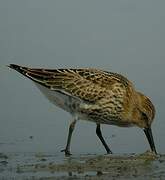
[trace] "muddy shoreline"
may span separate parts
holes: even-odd
[[[156,156],[149,152],[143,154],[119,155],[81,155],[68,157],[66,158],[62,156],[60,158],[57,154],[45,153],[0,153],[0,179],[6,180],[9,179],[18,179],[39,180],[70,179],[129,179],[165,179],[165,155],[160,155]]]

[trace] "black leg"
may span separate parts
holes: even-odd
[[[69,128],[69,132],[68,135],[66,148],[60,152],[65,152],[66,157],[67,156],[70,156],[71,155],[70,150],[70,146],[72,134],[76,123],[76,120],[75,120],[70,124]]]
[[[100,127],[100,124],[97,124],[96,131],[96,133],[102,143],[105,148],[107,152],[107,154],[112,154],[112,152],[106,143],[102,135]]]

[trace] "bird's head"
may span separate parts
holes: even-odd
[[[150,99],[146,96],[139,92],[137,94],[138,102],[136,106],[137,108],[140,120],[137,123],[138,126],[142,128],[146,128],[151,127],[151,125],[154,119],[155,115],[155,108],[153,104]]]
[[[153,104],[150,99],[146,96],[139,92],[137,92],[137,102],[136,106],[138,114],[138,120],[136,121],[136,125],[143,129],[148,140],[152,151],[156,153],[157,154],[154,142],[153,136],[152,134],[151,125],[154,119],[155,115],[155,108]]]

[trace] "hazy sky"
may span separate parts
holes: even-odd
[[[46,0],[0,0],[0,93],[0,151],[55,151],[59,152],[65,145],[70,116],[69,114],[49,103],[39,91],[31,82],[15,72],[8,69],[4,65],[12,63],[33,67],[58,68],[71,67],[97,67],[107,70],[121,73],[133,81],[137,89],[150,96],[156,107],[157,113],[153,127],[153,131],[158,152],[165,152],[165,146],[164,142],[165,132],[165,122],[164,117],[165,97],[164,99],[165,85],[164,81],[165,73],[165,10],[164,11],[165,4],[164,0],[120,0],[115,1],[103,0]],[[113,151],[118,153],[127,152],[142,152],[149,148],[148,143],[142,131],[136,128],[120,128],[112,126],[103,126],[103,133]],[[76,129],[73,135],[72,149],[73,153],[88,152],[104,153],[104,150],[95,134],[95,124],[80,121],[77,125]],[[34,136],[33,140],[29,140],[29,136]]]

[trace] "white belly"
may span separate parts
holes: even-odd
[[[43,86],[37,83],[35,83],[40,90],[49,100],[51,102],[57,106],[63,109],[68,112],[69,112],[73,115],[75,115],[77,113],[77,109],[80,105],[81,103],[82,105],[82,101],[78,98],[74,97],[67,93],[60,90],[50,90],[50,89]]]

